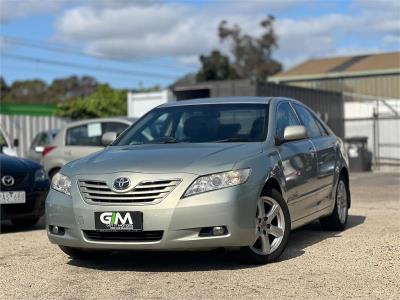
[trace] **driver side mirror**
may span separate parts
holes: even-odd
[[[276,145],[280,145],[288,141],[291,141],[305,139],[307,136],[305,127],[301,125],[298,125],[294,126],[289,126],[285,127],[284,133],[284,137],[280,139],[277,135],[275,138],[275,143]]]
[[[305,139],[307,136],[305,127],[301,125],[297,125],[299,126],[287,126],[284,131],[284,140],[287,141],[298,140]]]
[[[113,142],[114,142],[118,135],[117,132],[107,132],[103,134],[101,140],[102,145],[106,147],[107,146],[108,146]]]

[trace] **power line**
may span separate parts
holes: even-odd
[[[60,61],[29,56],[14,54],[5,53],[1,56],[17,60],[24,61],[32,62],[42,64],[55,65],[63,67],[75,68],[76,69],[90,70],[99,72],[103,72],[112,73],[129,76],[133,76],[138,77],[136,76],[149,77],[155,77],[163,79],[172,79],[172,80],[177,78],[177,76],[174,76],[156,73],[150,72],[146,72],[130,71],[122,69],[103,67],[96,67],[89,65],[80,64]]]
[[[0,38],[3,42],[7,43],[31,48],[35,48],[49,51],[67,53],[96,59],[103,60],[112,61],[120,63],[127,63],[126,60],[119,59],[115,58],[110,58],[102,56],[91,55],[75,48],[69,48],[55,44],[46,43],[48,45],[44,45],[36,41],[14,37],[6,36],[1,36]],[[173,66],[169,66],[161,64],[154,64],[142,62],[128,62],[128,64],[136,65],[140,65],[148,67],[153,67],[170,69],[177,70],[175,69],[187,70],[187,68],[175,65]]]

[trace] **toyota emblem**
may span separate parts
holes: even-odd
[[[14,185],[15,181],[14,177],[10,176],[11,175],[6,175],[1,178],[2,185],[3,184],[5,186],[9,187]]]
[[[130,179],[126,177],[120,177],[116,179],[115,178],[113,186],[114,188],[114,189],[122,191],[123,190],[125,190],[129,188],[131,183]]]

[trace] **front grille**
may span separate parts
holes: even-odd
[[[101,181],[79,180],[79,188],[82,194],[85,199],[93,202],[116,203],[145,203],[158,202],[165,198],[180,182],[180,180],[165,180],[143,181],[136,185],[132,190],[122,193],[118,193],[111,190],[105,182]]]
[[[19,173],[17,174],[12,174],[11,176],[13,177],[15,182],[14,182],[13,186],[4,186],[2,182],[1,181],[0,191],[8,191],[25,190],[30,174],[28,173]],[[1,178],[2,177],[9,174],[1,174]]]
[[[152,242],[161,240],[163,235],[163,231],[151,231],[129,232],[107,232],[92,230],[83,230],[84,233],[87,239],[95,241],[114,241],[137,242]]]

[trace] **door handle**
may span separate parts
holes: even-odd
[[[63,153],[66,155],[71,156],[72,154],[71,150],[68,150]]]

